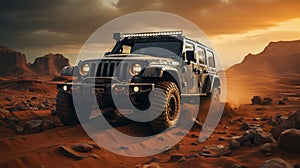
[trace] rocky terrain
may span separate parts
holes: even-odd
[[[272,68],[266,70],[262,73],[255,73],[255,81],[252,72],[243,69],[251,65],[252,69],[258,69],[261,65],[257,62],[253,63],[251,56],[227,71],[227,102],[222,118],[216,129],[206,142],[198,143],[199,132],[202,128],[202,123],[206,116],[205,112],[207,108],[205,105],[199,109],[199,115],[193,127],[179,143],[162,153],[153,156],[132,158],[114,154],[97,144],[88,136],[80,125],[74,126],[65,126],[61,124],[56,115],[55,110],[56,84],[51,77],[37,77],[33,79],[28,77],[21,77],[17,79],[7,75],[0,77],[0,167],[135,167],[139,168],[178,167],[219,167],[232,168],[259,167],[263,168],[272,167],[283,167],[292,168],[300,165],[299,133],[300,125],[300,83],[299,72],[295,66],[287,75],[274,75]],[[285,42],[272,43],[261,53],[254,57],[271,57],[275,53],[285,53],[286,50],[291,51],[298,50],[299,41]],[[143,136],[149,132],[148,128],[129,123],[120,123],[117,129],[132,134]],[[184,108],[192,110],[198,105],[184,104]],[[273,58],[267,59],[263,64],[272,64]],[[287,61],[283,66],[290,67],[296,64],[294,60],[291,66]],[[48,61],[48,68],[59,65],[51,65],[53,61]],[[34,71],[31,65],[27,65],[30,71]],[[294,56],[296,52],[285,57]],[[283,45],[282,51],[278,49]],[[236,74],[237,70],[240,74]]]

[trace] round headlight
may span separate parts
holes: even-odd
[[[90,69],[90,68],[89,64],[84,64],[81,66],[80,73],[81,71],[81,75],[87,75],[89,73]]]
[[[135,76],[139,74],[141,72],[142,68],[140,64],[133,64],[130,70],[130,74],[133,76]]]

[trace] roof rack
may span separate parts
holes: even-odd
[[[160,32],[149,32],[133,33],[123,33],[125,34],[117,33],[113,33],[113,38],[118,41],[119,40],[123,38],[130,37],[146,37],[163,36],[181,36],[183,35],[183,31],[162,31]]]

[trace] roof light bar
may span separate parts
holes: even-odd
[[[123,38],[130,37],[145,37],[162,36],[179,36],[183,35],[183,31],[162,31],[160,32],[150,32],[134,33],[123,33],[125,34],[118,33],[114,33],[113,35],[114,39],[119,40]]]

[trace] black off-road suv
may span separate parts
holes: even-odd
[[[201,96],[219,99],[220,91],[220,80],[216,69],[215,54],[213,50],[198,42],[184,36],[182,31],[168,31],[164,32],[128,33],[127,34],[115,33],[112,35],[116,41],[114,47],[101,58],[80,61],[76,66],[65,67],[61,72],[61,76],[75,76],[77,80],[58,84],[57,107],[57,113],[62,123],[66,125],[72,125],[78,122],[78,118],[82,121],[89,120],[93,107],[96,104],[100,109],[109,108],[114,108],[118,109],[122,108],[133,107],[141,111],[149,110],[159,114],[154,120],[149,121],[151,126],[154,131],[161,131],[176,125],[180,117],[182,101]],[[128,101],[122,101],[123,97],[130,100],[128,106]],[[93,105],[93,99],[98,100]]]

